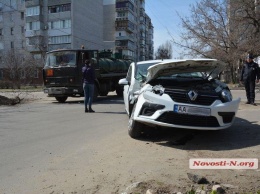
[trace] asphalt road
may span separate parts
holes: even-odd
[[[238,112],[236,121],[230,129],[216,132],[195,132],[188,130],[162,130],[162,133],[148,137],[143,140],[135,140],[130,138],[127,133],[128,118],[124,111],[123,100],[117,97],[113,93],[108,97],[99,99],[92,107],[97,113],[84,113],[83,98],[75,99],[71,98],[64,104],[57,103],[53,98],[47,98],[41,93],[33,94],[36,101],[15,106],[0,106],[0,193],[12,194],[63,193],[121,193],[129,185],[134,182],[155,179],[167,182],[173,182],[177,184],[191,184],[187,179],[186,172],[194,172],[206,176],[210,179],[231,184],[238,185],[243,189],[260,189],[259,170],[243,171],[232,170],[219,172],[213,171],[196,171],[188,169],[188,159],[196,157],[223,157],[256,158],[260,156],[260,100],[260,94],[257,94],[257,107],[244,104],[245,98],[244,91],[237,90],[232,92],[234,97],[242,97],[242,102]],[[188,134],[196,135],[184,145],[178,146],[170,143],[175,140]],[[237,180],[233,180],[236,175],[245,174]]]

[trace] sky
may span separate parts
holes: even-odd
[[[182,17],[189,16],[190,12],[190,6],[195,4],[197,0],[146,0],[145,3],[145,11],[151,19],[154,27],[154,52],[156,52],[157,48],[168,40],[172,40],[172,37],[177,40],[180,40],[180,36],[182,29],[181,25],[181,21],[178,15],[178,14],[182,16]],[[180,53],[180,48],[176,47],[173,46],[173,58],[178,58],[181,56]]]

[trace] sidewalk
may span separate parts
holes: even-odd
[[[231,89],[231,94],[232,92],[233,99],[239,98],[240,97],[242,102],[246,102],[247,100],[246,95],[246,91],[243,89]],[[258,103],[259,105],[260,101],[260,92],[256,92],[255,96],[255,100],[257,104]]]

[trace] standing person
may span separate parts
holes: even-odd
[[[88,112],[95,112],[92,108],[92,104],[94,92],[95,74],[95,72],[90,61],[88,60],[85,61],[85,65],[82,69],[83,84],[84,96],[85,113]],[[88,108],[89,105],[89,110]]]
[[[246,62],[244,64],[242,68],[240,80],[241,84],[242,82],[244,83],[246,92],[247,100],[246,104],[251,104],[256,106],[255,101],[255,84],[259,82],[260,74],[260,72],[258,64],[253,61],[253,57],[254,58],[252,54],[248,54],[246,58]]]

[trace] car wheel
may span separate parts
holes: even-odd
[[[64,103],[67,99],[69,97],[66,96],[64,97],[55,97],[58,102],[60,103]]]
[[[131,115],[129,119],[128,132],[129,136],[135,139],[140,137],[142,133],[142,130],[144,126],[143,124],[139,122],[134,120],[133,117],[134,119],[134,114],[136,105],[134,105]]]

